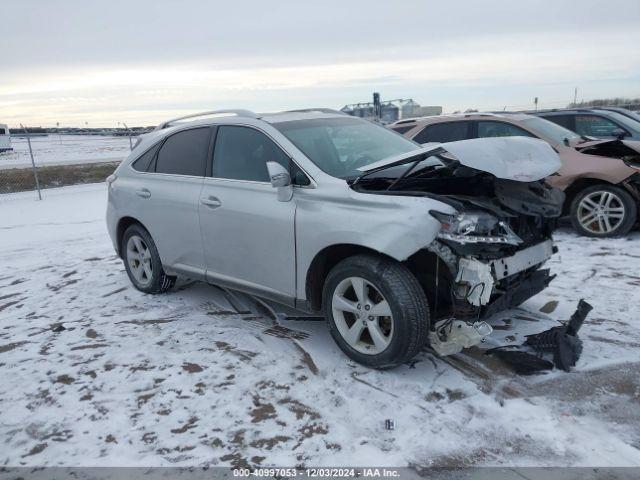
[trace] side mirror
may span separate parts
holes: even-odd
[[[267,161],[267,167],[269,176],[272,187],[277,188],[277,197],[279,201],[286,202],[292,199],[293,193],[293,188],[290,174],[281,164],[271,161]]]
[[[281,164],[271,161],[267,161],[267,167],[270,179],[271,185],[275,188],[285,187],[291,185],[291,178],[289,173]]]
[[[616,129],[611,132],[611,136],[612,136],[620,140],[621,140],[629,134],[625,131],[621,129]]]

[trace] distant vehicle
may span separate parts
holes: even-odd
[[[560,109],[547,111],[529,112],[531,114],[544,118],[570,130],[583,137],[604,138],[613,138],[640,141],[640,120],[635,119],[631,116],[612,109],[608,109],[593,108],[591,109]]]
[[[613,111],[621,114],[627,117],[637,121],[640,122],[640,115],[638,112],[630,110],[625,108],[619,107],[598,107],[594,109],[600,110],[604,110]]]
[[[557,175],[548,178],[549,183],[564,190],[566,195],[563,214],[568,214],[575,229],[583,235],[594,237],[611,237],[626,235],[635,225],[640,197],[640,143],[626,140],[596,140],[581,136],[557,124],[539,117],[518,113],[472,113],[466,114],[440,116],[398,121],[388,127],[419,143],[442,143],[477,138],[518,136],[539,138],[548,142],[559,154],[563,164]]]
[[[11,144],[11,137],[9,127],[5,124],[0,124],[0,153],[9,151],[13,151]]]
[[[483,340],[492,329],[479,318],[519,304],[544,289],[551,279],[548,269],[540,269],[554,251],[551,235],[562,206],[563,194],[543,180],[562,166],[559,157],[546,142],[530,138],[493,138],[425,148],[372,122],[325,109],[259,115],[243,110],[210,112],[165,122],[147,134],[108,180],[107,231],[134,287],[146,293],[159,293],[171,287],[177,275],[226,286],[310,312],[322,312],[339,347],[353,360],[372,367],[387,368],[404,363],[421,351],[427,341],[441,355],[454,354]]]

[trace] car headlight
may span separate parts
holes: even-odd
[[[476,243],[520,245],[523,241],[506,223],[485,212],[466,212],[451,214],[446,214],[435,211],[430,211],[430,214],[440,222],[442,227],[438,234],[438,238],[463,244]]]

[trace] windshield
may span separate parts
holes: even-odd
[[[272,125],[282,133],[299,149],[322,170],[332,176],[344,179],[356,177],[361,175],[358,168],[392,156],[398,155],[418,149],[419,145],[414,142],[403,137],[397,133],[365,120],[351,117],[328,118],[301,120],[276,123]]]
[[[613,120],[626,127],[635,131],[640,131],[640,122],[633,119],[618,112],[612,111],[607,111],[607,115]]]
[[[614,111],[622,115],[635,121],[640,122],[640,116],[637,112],[628,110],[626,109],[620,109],[618,110],[606,110],[609,111]]]
[[[537,117],[532,117],[522,121],[523,125],[535,132],[548,141],[550,141],[556,144],[564,143],[565,139],[570,140],[582,138],[577,134],[553,122]]]

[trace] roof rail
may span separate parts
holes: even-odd
[[[238,109],[228,109],[222,110],[208,111],[184,116],[175,118],[161,123],[156,126],[155,130],[160,130],[168,127],[172,124],[178,121],[183,120],[213,115],[235,114],[235,115],[240,117],[259,118],[257,114],[253,112],[248,110]]]
[[[393,125],[399,125],[411,123],[416,123],[420,118],[424,118],[422,117],[413,117],[415,118],[405,119],[399,120],[393,123]]]
[[[286,113],[296,113],[315,112],[331,114],[334,114],[347,115],[347,114],[341,111],[333,109],[327,108],[308,108],[304,109],[287,110]]]

